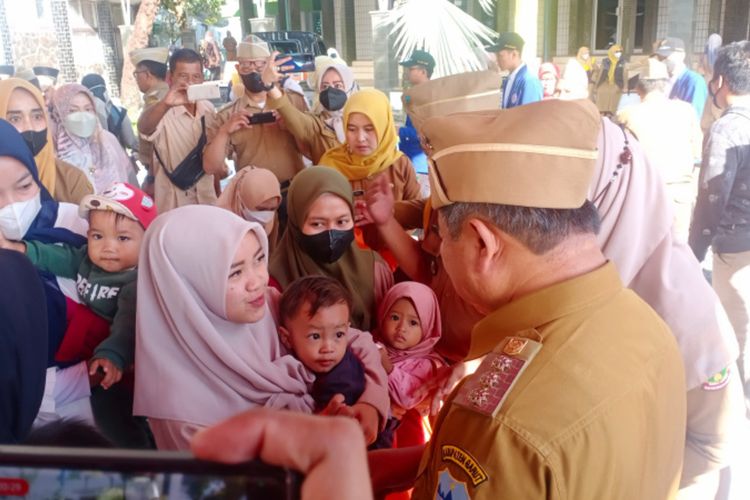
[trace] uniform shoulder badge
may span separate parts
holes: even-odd
[[[478,369],[461,387],[453,402],[458,405],[494,418],[516,381],[542,347],[541,343],[522,337],[508,337],[487,355]]]
[[[701,387],[705,390],[710,390],[708,391],[718,390],[724,388],[728,384],[729,380],[730,371],[730,367],[728,367],[710,377]]]

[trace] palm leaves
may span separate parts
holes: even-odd
[[[406,59],[416,49],[426,50],[433,56],[436,62],[435,77],[445,76],[469,71],[486,69],[487,63],[483,47],[491,43],[496,33],[447,0],[405,0],[381,21],[391,26],[391,32],[395,37],[395,49],[400,60]],[[490,0],[481,0],[482,7],[495,3]]]

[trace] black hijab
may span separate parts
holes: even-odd
[[[0,250],[0,335],[0,444],[10,444],[20,442],[29,431],[39,409],[44,391],[48,348],[46,302],[42,283],[34,267],[23,254],[8,250]]]

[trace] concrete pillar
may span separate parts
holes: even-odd
[[[57,53],[59,64],[60,74],[58,80],[61,83],[71,83],[77,81],[77,77],[72,46],[71,32],[68,15],[68,4],[66,0],[50,0],[51,10],[51,15],[53,22],[57,39],[58,46]]]
[[[104,63],[107,74],[109,94],[114,97],[119,97],[120,93],[119,84],[121,77],[121,67],[115,59],[115,40],[114,25],[112,21],[111,8],[110,4],[108,0],[99,0],[96,6],[98,25],[98,33],[102,44],[104,55]]]
[[[2,43],[4,58],[4,63],[8,65],[14,65],[14,60],[10,32],[7,20],[7,16],[5,4],[5,0],[0,0],[0,38]]]
[[[372,32],[371,27],[370,12],[376,9],[378,3],[374,0],[354,0],[354,34],[356,42],[356,60],[373,60],[373,41],[371,37]]]
[[[390,35],[391,25],[384,25],[381,21],[388,15],[388,11],[370,11],[372,31],[372,43],[374,87],[387,93],[388,91],[400,89],[399,73],[396,58],[392,36]]]

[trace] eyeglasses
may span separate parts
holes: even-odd
[[[252,70],[255,69],[259,70],[263,70],[267,64],[267,60],[252,60],[248,61],[244,61],[238,62],[239,69],[248,69]]]

